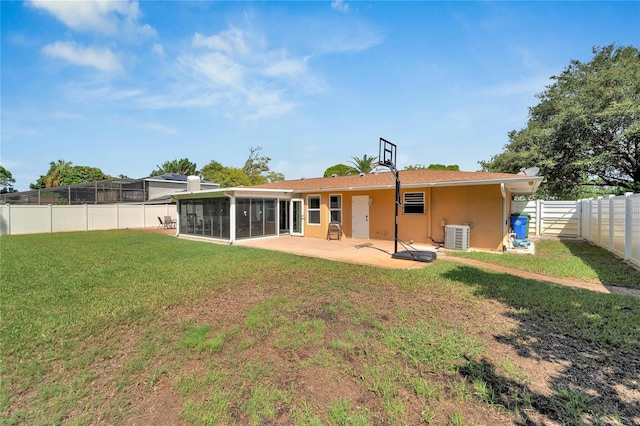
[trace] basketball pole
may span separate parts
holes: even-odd
[[[395,161],[397,148],[396,145],[380,137],[379,146],[379,155],[378,162],[375,166],[381,165],[390,169],[394,176],[395,180],[395,213],[394,236],[394,254],[398,253],[397,249],[398,243],[398,209],[401,204],[400,200],[401,182],[400,184],[399,172],[396,168]]]

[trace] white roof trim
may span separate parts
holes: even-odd
[[[197,191],[185,192],[170,195],[177,199],[186,199],[197,198],[194,196],[202,196],[203,198],[212,197],[219,195],[230,197],[237,194],[257,194],[280,195],[288,195],[299,191],[283,189],[272,189],[249,187],[229,187],[225,188],[211,189]]]

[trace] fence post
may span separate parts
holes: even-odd
[[[11,206],[10,204],[6,204],[7,210],[7,223],[6,227],[7,231],[7,235],[11,235]]]
[[[592,230],[592,213],[593,199],[588,199],[583,201],[583,207],[581,211],[581,215],[584,215],[586,209],[588,212],[588,216],[586,222],[586,230],[582,233],[587,235],[582,237],[590,241],[593,241]],[[587,206],[587,209],[583,208]]]
[[[614,206],[614,195],[609,195],[608,198],[609,215],[608,238],[608,251],[613,252],[614,228],[615,215]]]
[[[119,204],[117,204],[115,205],[116,221],[116,229],[120,229],[119,223],[120,215],[119,208]]]
[[[544,235],[544,201],[542,200],[537,200],[536,207],[536,214],[538,218],[537,223],[538,228],[537,231],[538,235],[540,236]]]
[[[603,197],[598,195],[597,200],[597,241],[596,239],[597,245],[603,246],[602,245],[602,238],[601,234],[602,224],[602,210],[601,205]]]
[[[53,205],[49,204],[48,205],[49,216],[48,214],[49,221],[48,225],[49,230],[49,234],[53,232],[53,211],[52,206]]]
[[[85,227],[84,225],[85,231],[88,231],[88,207],[86,203],[82,206],[84,206],[84,215]]]
[[[631,257],[631,253],[633,230],[633,221],[631,199],[632,192],[627,192],[624,194],[625,198],[624,225],[625,232],[624,233],[625,248],[624,251],[624,260],[629,261]]]

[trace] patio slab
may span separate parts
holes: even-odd
[[[280,237],[249,240],[237,240],[234,245],[253,247],[290,253],[305,256],[321,258],[357,264],[362,264],[394,269],[418,269],[427,267],[430,263],[401,259],[395,259],[390,256],[394,250],[394,241],[344,238],[340,240],[329,240],[317,238],[309,238],[290,236],[280,236]],[[419,250],[438,251],[435,246],[413,246]],[[398,250],[405,250],[400,244]]]

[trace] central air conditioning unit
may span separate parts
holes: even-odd
[[[444,246],[446,249],[459,250],[469,250],[470,230],[470,226],[460,225],[445,225],[445,241]]]

